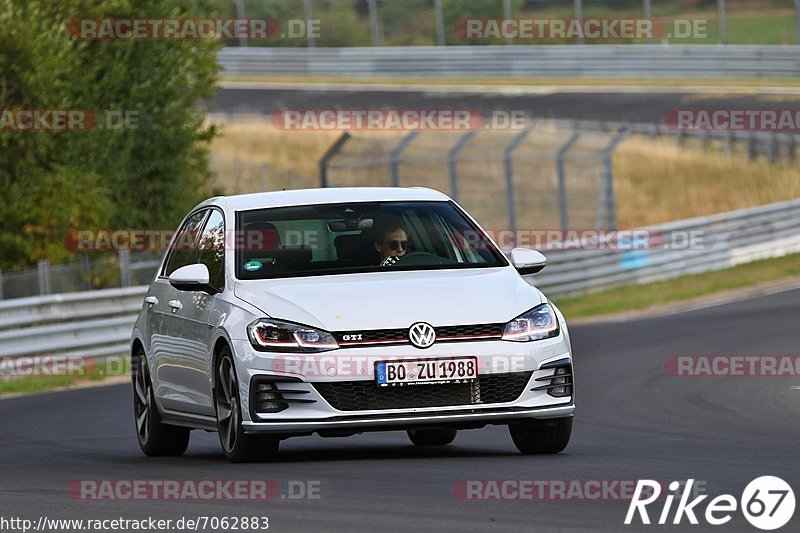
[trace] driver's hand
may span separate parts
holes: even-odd
[[[401,257],[393,256],[388,256],[390,257],[386,257],[381,263],[380,266],[384,267],[385,266],[390,266],[398,262],[400,258]]]

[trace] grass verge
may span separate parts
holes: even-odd
[[[58,375],[46,375],[42,372],[35,372],[40,375],[24,375],[26,370],[15,371],[6,367],[9,363],[0,359],[0,397],[11,394],[27,394],[97,382],[110,378],[128,375],[129,371],[127,363],[122,363],[120,359],[115,359],[113,363],[98,363],[87,365],[80,364],[78,368]]]
[[[688,300],[703,296],[707,296],[729,290],[742,288],[762,283],[800,276],[800,254],[793,254],[784,257],[757,261],[723,270],[687,276],[665,281],[639,285],[629,285],[587,295],[571,297],[553,298],[567,319],[597,316],[628,311],[642,310],[663,304]]]

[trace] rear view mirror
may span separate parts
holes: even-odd
[[[363,219],[348,219],[332,220],[327,223],[328,230],[332,232],[343,232],[361,230],[366,230],[372,228],[374,220],[370,218]]]
[[[175,288],[182,291],[202,291],[212,295],[219,291],[210,285],[209,280],[209,272],[206,265],[198,263],[184,266],[177,269],[169,276],[169,282]]]
[[[539,252],[531,249],[523,248],[513,248],[511,252],[511,262],[521,275],[537,273],[545,267],[547,262],[545,256]]]

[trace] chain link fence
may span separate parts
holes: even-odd
[[[162,253],[158,252],[143,251],[132,252],[124,249],[114,253],[83,254],[78,261],[50,265],[47,260],[40,260],[35,269],[0,271],[0,299],[8,299],[110,288],[138,286],[150,283],[160,262]]]
[[[485,228],[500,231],[512,229],[616,229],[616,221],[611,156],[627,130],[607,131],[582,131],[554,122],[541,121],[526,129],[501,131],[475,130],[464,132],[416,131],[400,134],[361,135],[345,133],[320,162],[321,186],[423,186],[446,192],[466,208]]]

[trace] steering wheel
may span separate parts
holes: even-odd
[[[413,265],[433,265],[450,264],[454,262],[450,259],[441,257],[437,255],[425,252],[411,252],[397,257],[397,259],[392,265],[397,265],[399,264],[412,266]]]

